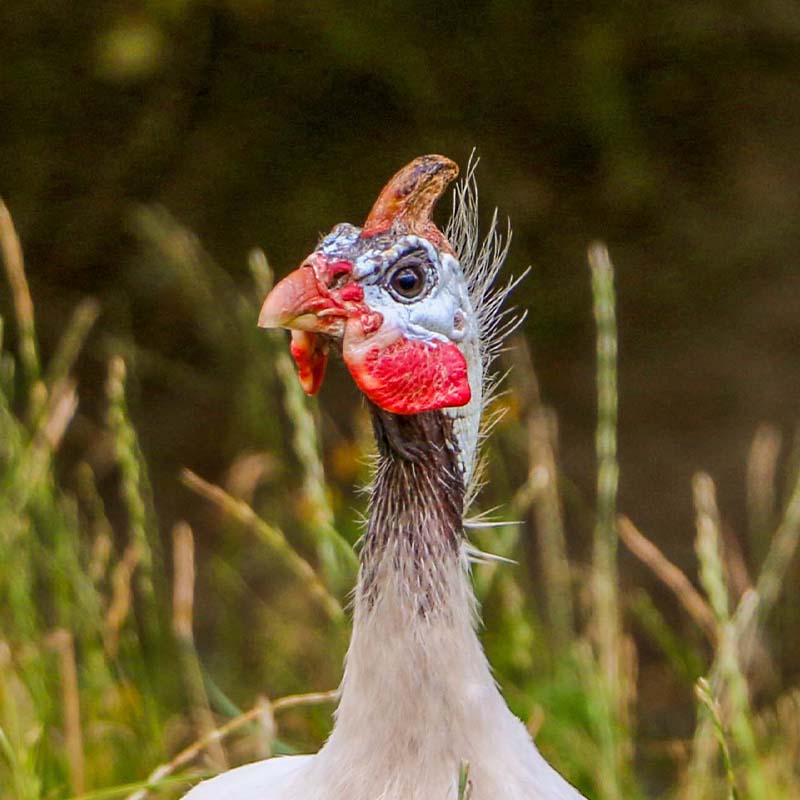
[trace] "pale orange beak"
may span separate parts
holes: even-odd
[[[259,326],[265,328],[281,327],[296,330],[335,335],[341,332],[343,319],[348,314],[318,278],[313,267],[305,264],[293,272],[278,283],[267,296],[262,306],[258,320]]]
[[[341,298],[334,296],[327,286],[336,275],[335,269],[321,259],[313,262],[304,264],[278,283],[266,297],[258,318],[259,326],[265,328],[284,327],[292,330],[291,353],[297,365],[299,379],[305,392],[310,395],[317,394],[323,381],[328,359],[329,337],[342,338],[348,311],[344,306]]]

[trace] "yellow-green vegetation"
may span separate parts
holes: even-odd
[[[21,250],[8,211],[0,205],[0,243],[14,314],[0,321],[0,800],[175,797],[198,777],[247,760],[317,747],[327,734],[347,635],[347,603],[357,564],[354,550],[365,500],[335,487],[368,480],[370,443],[364,408],[354,407],[347,427],[333,425],[299,390],[282,338],[257,331],[252,321],[272,276],[263,254],[253,253],[250,287],[240,291],[206,256],[194,238],[162,212],[146,208],[137,217],[138,230],[184,295],[220,364],[245,363],[227,397],[254,442],[216,482],[186,469],[181,480],[205,515],[213,511],[215,536],[201,542],[187,520],[158,519],[134,416],[137,367],[170,370],[170,364],[123,341],[107,342],[103,413],[84,417],[73,367],[99,310],[92,300],[79,304],[49,362],[43,366]],[[756,562],[746,560],[723,519],[710,475],[695,477],[697,581],[675,566],[617,507],[617,348],[613,266],[599,244],[588,253],[597,325],[597,496],[585,499],[558,466],[556,415],[544,405],[522,340],[512,351],[511,391],[496,402],[505,413],[489,444],[490,483],[480,500],[495,519],[521,522],[469,529],[481,548],[518,562],[477,564],[474,577],[487,620],[484,640],[506,695],[550,759],[591,798],[779,799],[800,797],[800,690],[777,681],[773,647],[800,635],[796,619],[774,624],[800,534],[800,480],[792,473],[784,491],[776,479],[779,442],[768,428],[757,433],[748,470],[749,515],[762,544]],[[647,713],[637,698],[637,664],[655,660],[695,714],[682,737],[667,741],[644,737],[637,722]],[[662,591],[655,599],[619,577],[619,542],[655,573]],[[575,525],[593,530],[593,552],[567,562],[569,533]],[[84,448],[64,445],[69,428],[92,427]],[[469,766],[459,776],[460,798],[470,797]],[[262,424],[269,417],[285,420],[282,427]]]

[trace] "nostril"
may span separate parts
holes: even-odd
[[[327,263],[327,269],[329,277],[328,284],[329,289],[337,289],[344,285],[349,279],[352,273],[352,264],[347,261],[341,260]]]
[[[353,271],[353,266],[351,262],[343,259],[330,259],[320,252],[313,252],[306,260],[303,265],[312,268],[323,292],[339,288],[347,283]]]

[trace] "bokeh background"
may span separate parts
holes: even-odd
[[[386,178],[415,155],[439,151],[465,165],[474,147],[481,159],[478,175],[485,217],[496,205],[513,223],[510,269],[534,268],[515,296],[530,311],[523,328],[545,401],[559,416],[560,463],[574,497],[594,497],[594,337],[586,245],[597,236],[607,242],[617,270],[620,336],[620,507],[677,563],[694,574],[691,474],[702,467],[716,479],[726,529],[737,534],[745,562],[758,563],[759,540],[747,537],[746,464],[756,428],[767,421],[784,437],[778,480],[790,472],[800,396],[800,156],[800,5],[789,0],[547,3],[529,2],[282,3],[254,0],[166,0],[78,3],[7,0],[0,5],[0,189],[24,244],[43,355],[51,354],[74,306],[87,295],[98,299],[102,312],[78,363],[80,406],[59,461],[67,483],[77,460],[91,462],[119,538],[126,527],[103,421],[108,356],[120,352],[128,363],[131,413],[147,464],[162,536],[180,519],[190,520],[197,536],[201,570],[225,559],[245,584],[219,603],[220,583],[202,597],[197,623],[199,651],[228,693],[244,702],[259,684],[270,692],[335,686],[338,653],[322,673],[311,626],[299,628],[293,615],[309,613],[251,539],[222,523],[216,511],[180,484],[182,466],[229,486],[241,474],[263,513],[293,532],[303,518],[304,496],[277,381],[227,316],[237,287],[249,287],[248,253],[261,246],[279,277],[295,266],[322,233],[340,221],[361,222]],[[352,489],[364,472],[357,455],[365,433],[363,408],[343,369],[333,366],[317,410],[333,507],[344,517],[364,501]],[[686,734],[692,703],[665,679],[645,639],[642,646],[641,695],[663,736]],[[649,586],[667,617],[682,623],[673,603],[631,555],[621,553],[623,588]],[[567,502],[568,546],[576,561],[587,558],[590,528]],[[790,636],[777,647],[778,684],[797,683],[800,649]],[[525,479],[510,444],[498,502]],[[231,614],[251,630],[250,649],[225,650]],[[213,278],[197,290],[180,263],[187,247]],[[270,613],[235,607],[253,593]],[[538,583],[535,553],[524,562],[534,594]],[[2,288],[0,313],[10,316],[10,294]],[[535,543],[535,525],[523,537]]]

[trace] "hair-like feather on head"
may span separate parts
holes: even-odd
[[[499,227],[499,212],[495,207],[486,234],[481,237],[479,215],[479,195],[476,177],[476,171],[480,160],[473,150],[462,178],[456,184],[453,191],[453,207],[451,216],[445,228],[445,234],[459,261],[467,282],[470,299],[477,318],[482,378],[479,437],[473,468],[468,470],[469,478],[465,501],[465,512],[469,509],[482,486],[483,465],[479,453],[480,445],[504,414],[504,410],[490,411],[489,406],[497,397],[505,374],[493,369],[506,341],[524,321],[528,311],[519,311],[515,306],[506,307],[506,302],[513,291],[530,272],[530,266],[518,276],[513,276],[503,283],[499,283],[499,276],[508,254],[512,237],[512,227],[508,219],[504,233]]]

